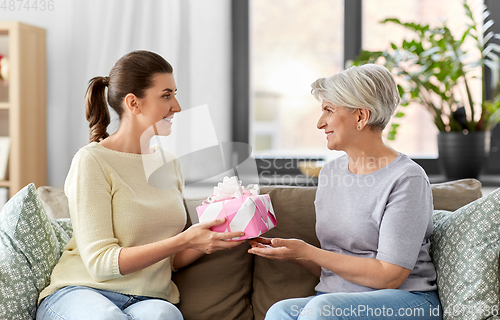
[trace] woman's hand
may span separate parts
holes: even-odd
[[[249,240],[251,247],[247,252],[258,255],[266,258],[282,260],[296,260],[305,259],[306,255],[307,248],[309,245],[303,241],[298,239],[285,239],[275,238],[271,239],[259,237]]]
[[[181,234],[184,238],[186,242],[186,248],[175,255],[173,263],[174,269],[179,269],[188,265],[200,258],[205,254],[210,254],[218,250],[229,249],[237,246],[244,242],[244,240],[236,241],[230,241],[231,238],[240,237],[245,234],[242,232],[222,233],[211,231],[210,227],[224,223],[225,219],[216,220],[193,225]]]
[[[314,249],[314,247],[301,240],[295,239],[285,239],[275,238],[271,239],[260,237],[248,241],[252,247],[247,252],[267,258],[281,260],[285,261],[290,260],[303,267],[314,275],[319,278],[321,273],[321,269],[319,265],[307,258]]]
[[[225,222],[225,218],[193,225],[183,232],[183,233],[186,238],[186,243],[187,247],[207,254],[210,254],[218,250],[229,249],[237,246],[244,242],[244,240],[234,241],[230,241],[230,239],[243,236],[244,232],[223,232],[225,233],[211,231],[210,228],[221,224]]]
[[[301,240],[293,239],[268,239],[259,237],[249,241],[252,247],[247,251],[266,258],[284,260],[291,260],[302,266],[318,277],[321,275],[321,267],[332,271],[348,281],[365,286],[377,289],[396,289],[401,285],[411,272],[410,270],[387,262],[376,259],[351,256],[328,251],[310,245]]]

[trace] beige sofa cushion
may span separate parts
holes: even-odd
[[[249,297],[251,287],[252,267],[253,257],[247,253],[249,246],[247,242],[232,250],[219,251],[201,258],[189,266],[173,273],[173,280],[180,292],[180,302],[177,306],[182,313],[185,320],[216,319],[225,320],[253,320],[253,315]]]
[[[254,261],[253,282],[252,303],[256,320],[263,319],[268,308],[277,301],[289,298],[309,296],[315,294],[314,288],[318,282],[318,278],[305,269],[292,262],[273,260],[255,256]],[[298,238],[316,246],[320,245],[315,232],[315,214],[314,203],[316,187],[261,187],[261,194],[269,193],[277,220],[277,226],[264,234],[263,237]]]
[[[177,306],[181,311],[185,320],[215,319],[226,320],[253,320],[253,314],[250,302],[250,295],[252,280],[253,255],[246,253],[249,248],[248,242],[230,250],[219,251],[201,258],[189,266],[173,273],[173,280],[179,289],[181,295],[180,302]],[[186,199],[185,204],[188,211],[189,220],[197,221],[195,207],[205,199]],[[188,221],[187,228],[192,224]]]
[[[436,184],[431,185],[433,196],[434,210],[441,210],[454,211],[463,206],[473,201],[482,197],[481,187],[482,187],[481,182],[475,179],[464,179]]]

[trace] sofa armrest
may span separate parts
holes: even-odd
[[[55,219],[70,218],[68,200],[65,194],[63,189],[47,186],[41,186],[37,188],[37,192],[42,202],[44,208],[47,214],[50,218]]]
[[[475,179],[461,179],[463,180],[458,180],[435,184],[431,184],[434,208],[436,210],[441,210],[454,211],[463,206],[482,197],[482,193],[481,189],[482,185],[481,182]]]

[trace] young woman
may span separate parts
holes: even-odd
[[[382,131],[388,123],[400,101],[394,78],[388,70],[378,65],[369,64],[351,68],[328,78],[321,78],[312,84],[312,93],[322,104],[322,114],[317,125],[318,129],[325,131],[328,149],[345,151],[345,155],[326,164],[320,172],[315,202],[316,214],[316,232],[321,244],[321,249],[295,239],[258,239],[251,241],[252,247],[249,252],[273,259],[292,260],[302,265],[320,278],[316,296],[280,301],[268,309],[266,320],[305,319],[437,319],[442,318],[435,282],[436,274],[429,253],[433,209],[431,189],[425,172],[407,156],[385,145],[382,139]]]
[[[37,319],[183,319],[180,311],[173,305],[179,301],[179,293],[171,278],[171,271],[189,264],[205,254],[239,245],[241,241],[226,241],[234,237],[241,236],[242,232],[222,233],[213,232],[208,228],[224,222],[220,220],[202,224],[197,224],[182,232],[186,222],[186,214],[182,199],[183,179],[178,161],[169,153],[158,148],[150,148],[149,140],[155,135],[170,135],[174,114],[182,110],[175,96],[177,90],[172,67],[159,55],[146,51],[134,51],[122,57],[110,71],[109,77],[96,77],[91,79],[86,96],[86,113],[90,128],[90,143],[79,150],[74,157],[65,184],[65,192],[68,198],[74,234],[52,273],[50,285],[40,293]],[[154,188],[148,184],[144,166],[145,162],[164,163],[162,188]],[[107,103],[120,117],[120,127],[111,137],[105,132],[110,120]],[[170,161],[165,162],[165,154]]]

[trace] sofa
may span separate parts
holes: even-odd
[[[500,189],[495,190],[486,197],[482,197],[480,181],[472,179],[466,179],[432,185],[434,208],[434,227],[431,250],[438,276],[438,291],[445,313],[445,319],[496,319],[500,298],[499,258],[500,252]],[[186,320],[240,320],[263,319],[268,308],[275,302],[283,299],[313,295],[318,278],[292,262],[270,260],[247,253],[248,242],[236,248],[207,255],[190,265],[175,272],[172,277],[181,292],[181,301],[178,305]],[[4,207],[0,216],[0,319],[33,319],[36,306],[36,296],[48,283],[51,271],[71,235],[71,223],[68,217],[67,201],[62,190],[43,186],[36,189],[31,183],[13,197]],[[299,238],[313,245],[319,246],[315,233],[315,214],[314,205],[316,187],[263,186],[260,193],[269,193],[277,220],[277,226],[263,235],[267,237]],[[204,199],[184,199],[189,218],[186,228],[197,221],[195,209]]]

